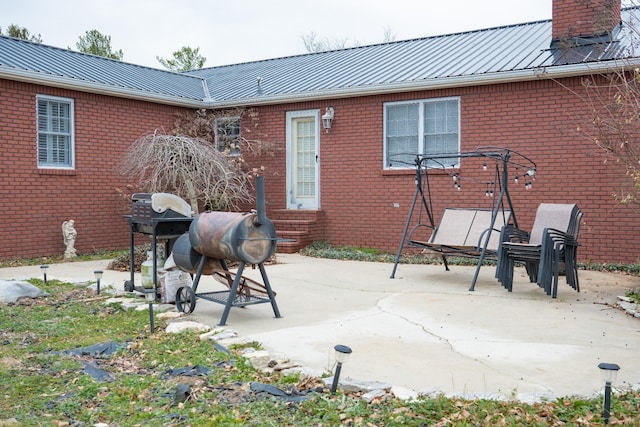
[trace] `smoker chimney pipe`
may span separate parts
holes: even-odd
[[[256,179],[256,203],[257,217],[254,223],[257,227],[268,222],[266,215],[266,205],[264,183],[264,177],[258,176]]]

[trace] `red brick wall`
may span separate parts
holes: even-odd
[[[577,203],[584,213],[580,237],[583,245],[578,252],[581,261],[616,262],[636,262],[639,258],[640,229],[636,226],[638,217],[632,210],[616,204],[611,195],[627,185],[623,172],[612,162],[606,163],[602,152],[591,142],[578,135],[575,129],[584,117],[584,106],[577,96],[553,81],[540,81],[380,96],[341,99],[259,108],[261,132],[278,143],[279,150],[274,158],[261,158],[258,164],[266,166],[265,183],[269,210],[285,208],[285,111],[317,108],[322,112],[327,105],[335,107],[335,118],[330,133],[321,132],[320,157],[321,179],[321,209],[325,211],[327,240],[331,243],[373,247],[393,252],[397,250],[415,189],[413,171],[383,171],[383,102],[390,101],[456,96],[461,99],[461,130],[462,150],[469,151],[481,146],[505,147],[523,153],[537,163],[538,175],[531,190],[524,190],[524,180],[509,186],[519,224],[530,229],[538,203]],[[454,191],[451,175],[442,174],[433,176],[431,184],[436,224],[445,207],[490,207],[490,202],[485,196],[486,186],[463,182],[462,191]],[[489,172],[482,172],[482,164],[470,159],[463,159],[459,173],[470,178],[484,180]],[[562,84],[581,92],[580,79],[563,79]]]
[[[552,8],[552,17],[553,23],[552,36],[554,39],[570,37],[598,35],[609,32],[620,22],[621,0],[554,0]]]
[[[575,129],[584,114],[583,102],[563,86],[581,91],[580,78],[562,80],[562,85],[546,80],[521,83],[309,102],[256,108],[260,121],[250,137],[276,143],[275,155],[249,160],[252,166],[265,166],[265,182],[268,211],[286,208],[286,111],[335,107],[335,117],[331,131],[320,135],[321,208],[325,213],[327,242],[376,248],[396,252],[415,189],[413,171],[383,171],[383,103],[389,101],[458,96],[461,100],[461,128],[462,150],[469,151],[481,146],[500,146],[519,151],[533,159],[538,165],[538,176],[531,191],[525,191],[523,183],[509,186],[520,226],[531,227],[537,204],[576,202],[584,212],[579,256],[582,261],[617,262],[636,262],[638,257],[637,243],[640,239],[636,213],[616,204],[611,195],[628,185],[623,173],[613,162],[605,163],[603,154],[594,144],[576,134]],[[117,173],[117,162],[128,145],[142,135],[158,127],[171,128],[178,108],[0,80],[0,134],[2,149],[0,192],[0,231],[3,237],[0,259],[59,255],[63,253],[61,223],[74,218],[78,234],[76,248],[81,252],[128,247],[128,225],[121,216],[130,210],[130,201],[120,198],[118,191],[127,185]],[[42,172],[36,168],[35,94],[42,94],[73,98],[75,102],[76,169],[72,174]],[[445,207],[489,207],[484,186],[465,183],[461,192],[454,191],[450,175],[443,174],[432,177],[432,195],[437,223]],[[481,165],[465,159],[458,173],[471,178],[484,179]]]
[[[74,219],[78,236],[75,248],[81,253],[128,247],[129,238],[127,222],[121,217],[130,211],[130,202],[119,195],[118,189],[126,190],[126,184],[117,172],[117,164],[126,148],[140,136],[158,127],[171,128],[175,119],[176,108],[142,102],[8,81],[0,79],[0,136],[2,151],[0,162],[0,233],[2,240],[0,247],[0,259],[27,258],[62,255],[64,248],[61,227],[63,220]],[[74,171],[38,170],[36,155],[36,97],[38,93],[74,99],[76,167]]]

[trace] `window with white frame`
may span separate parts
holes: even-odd
[[[74,126],[73,119],[74,105],[72,99],[37,95],[37,163],[39,168],[52,168],[71,169],[75,168],[74,149]]]
[[[220,118],[216,118],[215,124],[216,132],[215,139],[217,149],[222,152],[226,152],[232,156],[238,156],[241,154],[240,143],[240,135],[241,131],[240,124],[240,117],[224,117]]]
[[[406,168],[415,166],[416,155],[420,155],[458,153],[460,148],[459,115],[459,97],[386,103],[384,109],[384,132],[385,168]],[[438,163],[432,162],[427,166],[436,167],[458,167],[458,157],[438,159]]]

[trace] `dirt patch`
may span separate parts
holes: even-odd
[[[16,358],[8,356],[7,356],[0,358],[0,367],[1,365],[4,369],[11,370],[22,369],[23,365],[22,361]]]

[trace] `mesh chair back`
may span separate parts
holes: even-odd
[[[530,235],[529,245],[541,245],[543,232],[545,228],[551,228],[572,234],[576,233],[578,225],[576,222],[578,209],[576,204],[553,204],[543,203],[539,205]]]

